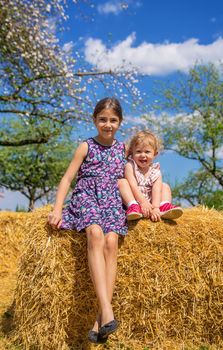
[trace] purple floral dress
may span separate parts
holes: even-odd
[[[93,224],[98,224],[102,229],[104,233],[115,232],[121,235],[127,235],[127,227],[126,214],[122,202],[118,187],[118,179],[124,177],[125,155],[125,147],[123,143],[117,141],[111,146],[105,146],[100,144],[92,138],[86,140],[88,147],[88,153],[80,168],[78,173],[76,185],[69,204],[63,211],[61,228],[80,231]]]

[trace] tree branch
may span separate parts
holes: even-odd
[[[34,144],[41,144],[46,143],[48,142],[50,137],[43,136],[36,139],[26,139],[15,141],[8,141],[0,140],[0,146],[20,146]]]
[[[80,72],[74,73],[74,76],[82,77],[85,76],[92,76],[107,75],[111,75],[115,73],[110,70],[109,71],[95,72]]]

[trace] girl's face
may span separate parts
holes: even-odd
[[[94,119],[94,123],[98,131],[98,133],[99,141],[104,142],[106,142],[113,141],[115,134],[119,128],[120,124],[120,118],[116,115],[115,115],[113,110],[109,109],[103,109]]]
[[[142,143],[137,145],[133,148],[132,159],[133,157],[133,159],[141,170],[147,170],[151,164],[156,155],[153,147],[147,143]]]

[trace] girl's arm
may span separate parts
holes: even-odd
[[[88,150],[88,143],[84,142],[78,146],[71,162],[64,175],[61,180],[57,190],[56,199],[53,211],[49,214],[48,219],[49,224],[50,224],[55,227],[59,228],[62,222],[62,212],[63,204],[69,189],[72,181],[76,175],[79,169],[87,154]]]
[[[127,163],[125,167],[125,177],[128,181],[132,190],[134,196],[137,202],[139,203],[142,210],[142,212],[145,217],[149,217],[150,213],[152,209],[152,206],[149,201],[145,198],[140,189],[136,180],[133,168],[131,164],[132,163]]]
[[[159,209],[161,200],[162,184],[162,176],[160,175],[155,181],[153,184],[152,189],[152,204],[153,208],[151,214],[151,220],[154,221],[160,221],[160,213]]]

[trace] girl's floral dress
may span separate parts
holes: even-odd
[[[93,224],[100,225],[104,233],[115,232],[121,235],[127,235],[127,227],[126,214],[122,202],[118,187],[118,179],[124,178],[125,155],[125,147],[123,143],[116,140],[112,146],[106,146],[99,144],[93,137],[86,140],[88,147],[88,153],[80,168],[78,173],[76,185],[69,204],[63,211],[61,228],[80,231]]]

